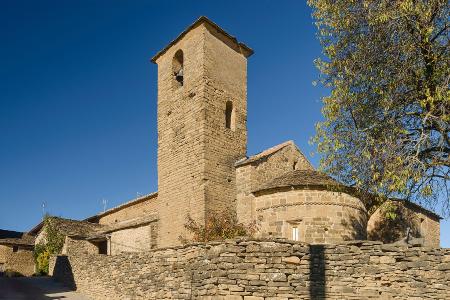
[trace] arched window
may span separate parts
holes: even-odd
[[[183,52],[182,50],[178,50],[175,54],[173,58],[172,64],[172,68],[174,79],[176,86],[182,86],[183,84],[184,79],[183,74]]]
[[[235,129],[235,111],[233,107],[233,103],[230,101],[229,100],[226,104],[225,113],[225,127],[234,131]]]

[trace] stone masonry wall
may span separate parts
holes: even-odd
[[[208,24],[205,24],[206,28],[204,51],[204,68],[205,72],[204,76],[205,92],[203,101],[205,102],[205,162],[205,179],[207,179],[205,193],[206,215],[229,208],[235,211],[236,191],[236,182],[234,162],[246,156],[247,142],[247,58],[242,54],[236,51],[226,44],[227,37]],[[226,127],[226,104],[231,102],[234,118],[231,128]]]
[[[152,194],[143,201],[130,205],[109,213],[101,215],[98,221],[99,224],[105,225],[117,223],[123,221],[129,220],[134,218],[146,216],[158,212],[158,207],[160,206],[160,202],[156,193]]]
[[[394,220],[387,220],[383,216],[384,212],[383,211],[384,205],[377,209],[371,216],[368,222],[367,230],[368,234],[368,239],[375,240],[379,240],[388,243],[398,241],[406,236],[407,228],[410,228],[410,237],[423,237],[425,246],[436,247],[440,247],[440,227],[439,218],[436,216],[432,216],[428,213],[425,213],[423,209],[412,206],[406,206],[400,201],[391,202],[397,206],[396,212],[397,216]]]
[[[158,210],[161,223],[158,245],[163,247],[180,243],[178,237],[186,232],[183,227],[186,221],[186,214],[190,214],[195,219],[200,220],[204,219],[205,209],[204,197],[205,191],[205,182],[203,172],[205,163],[204,152],[204,114],[203,95],[204,85],[202,80],[204,71],[204,27],[197,27],[186,34],[183,39],[178,42],[157,60],[158,68],[158,102],[157,106],[158,128],[158,198],[161,204]],[[182,86],[177,84],[174,77],[173,62],[175,54],[179,50],[183,50],[183,65],[184,81]]]
[[[26,276],[30,276],[34,273],[35,263],[34,265],[33,250],[31,249],[24,249],[19,247],[18,252],[13,252],[13,246],[0,245],[0,264],[2,264],[3,270],[13,270],[22,274]]]
[[[274,190],[265,191],[261,193],[255,198],[254,213],[259,226],[259,234],[263,236],[283,237],[284,238],[293,239],[292,234],[293,228],[298,228],[298,240],[309,243],[338,243],[344,240],[360,240],[366,238],[367,214],[365,207],[360,200],[343,192],[335,192],[317,188],[305,188],[299,189],[283,188],[279,188]]]
[[[234,162],[245,155],[246,147],[246,58],[219,39],[231,39],[214,32],[209,25],[203,23],[191,29],[156,60],[158,67],[158,199],[160,203],[158,210],[160,221],[158,246],[164,247],[180,244],[179,237],[188,234],[184,227],[188,214],[197,221],[203,222],[206,214],[210,212],[234,205],[236,194],[235,187]],[[234,131],[225,127],[225,111],[227,101],[232,101],[235,109],[235,127]],[[177,82],[174,75],[174,66],[180,67],[178,57],[183,56],[183,85]]]
[[[154,246],[152,242],[152,228],[155,224],[148,224],[150,225],[141,226],[133,228],[129,228],[113,232],[112,231],[110,242],[111,251],[111,255],[115,255],[122,252],[137,252],[149,250],[153,248]]]
[[[312,169],[312,167],[305,157],[297,148],[293,143],[291,143],[280,150],[265,158],[248,164],[240,165],[236,168],[237,196],[237,214],[241,222],[245,223],[249,223],[255,220],[254,209],[255,204],[254,200],[255,198],[252,191],[263,184],[290,171],[295,170]]]
[[[450,249],[416,247],[412,248],[401,248],[377,242],[361,241],[348,242],[337,245],[313,245],[283,240],[258,240],[238,239],[220,243],[198,244],[181,247],[168,248],[133,254],[123,254],[115,256],[97,255],[60,256],[54,261],[53,276],[95,299],[239,299],[243,300],[284,299],[450,299]]]

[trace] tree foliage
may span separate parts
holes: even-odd
[[[317,133],[313,140],[322,154],[321,167],[327,172],[345,183],[376,195],[407,198],[432,207],[439,203],[447,212],[449,207],[450,145],[449,139],[450,119],[449,81],[450,77],[449,57],[449,1],[443,0],[308,0],[318,27],[318,36],[323,48],[324,57],[315,61],[321,73],[320,80],[323,85],[331,90],[331,94],[323,99],[323,109],[324,121],[317,123]]]
[[[239,222],[235,213],[227,210],[218,213],[208,215],[204,223],[195,221],[192,217],[188,215],[185,227],[189,233],[190,237],[188,238],[180,236],[180,240],[184,243],[193,242],[205,242],[223,240],[233,238],[239,236],[252,236],[256,231],[256,224],[252,223],[247,225]]]

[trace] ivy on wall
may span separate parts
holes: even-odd
[[[49,259],[51,255],[60,254],[64,244],[65,236],[60,233],[51,216],[45,216],[43,228],[44,232],[44,238],[39,244],[35,245],[34,255],[36,267],[37,274],[44,275],[48,274],[49,270]]]

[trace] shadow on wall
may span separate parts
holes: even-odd
[[[368,233],[368,240],[381,241],[384,243],[392,243],[398,241],[406,236],[407,229],[410,228],[410,237],[422,237],[419,226],[420,222],[418,216],[413,212],[399,205],[395,210],[396,218],[392,219],[384,217],[384,212],[380,210],[380,215]]]
[[[367,238],[367,221],[362,219],[363,218],[357,218],[352,216],[349,220],[342,220],[341,224],[347,229],[350,233],[346,235],[343,235],[343,240],[351,241],[352,240],[366,240]]]
[[[324,245],[310,245],[310,282],[309,289],[310,299],[315,300],[325,299],[326,278],[325,269],[325,264]]]
[[[60,282],[62,283],[69,288],[76,290],[77,287],[75,282],[71,265],[68,257],[66,256],[60,255],[62,256],[57,256],[56,259],[53,271],[53,275],[52,275],[55,280]]]

